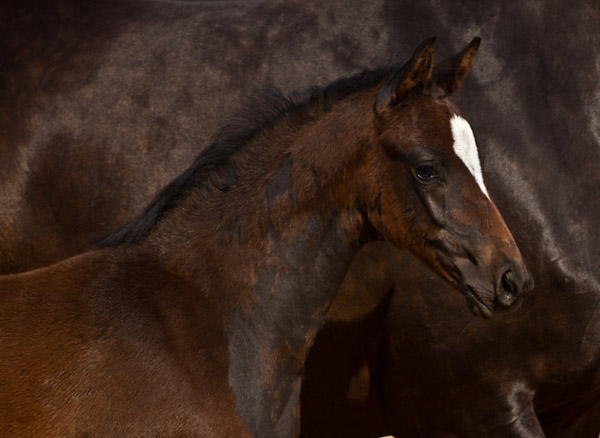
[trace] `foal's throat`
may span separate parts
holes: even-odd
[[[268,256],[258,264],[255,272],[256,280],[252,291],[256,301],[249,309],[237,309],[229,329],[229,352],[230,358],[229,383],[236,397],[236,406],[248,428],[256,436],[279,436],[286,431],[297,430],[299,394],[304,361],[316,333],[323,323],[325,315],[358,248],[358,243],[345,236],[340,223],[333,218],[326,220],[320,217],[307,217],[293,233],[278,234],[276,230],[270,231]]]
[[[274,148],[275,156],[271,157],[269,169],[259,181],[248,181],[248,186],[252,185],[256,208],[253,215],[239,215],[241,231],[240,245],[256,253],[251,272],[252,281],[245,292],[251,297],[250,304],[236,309],[228,331],[230,340],[230,383],[236,394],[242,411],[249,409],[257,414],[271,405],[275,409],[270,415],[272,420],[279,418],[286,402],[290,397],[292,382],[301,376],[305,358],[317,331],[324,322],[325,315],[338,290],[350,264],[366,237],[360,233],[364,219],[350,196],[345,199],[346,205],[336,201],[333,188],[344,183],[337,178],[351,172],[347,170],[318,168],[320,164],[306,159],[308,146],[300,154],[297,148],[302,148],[303,136],[298,134],[295,144],[288,148]],[[261,236],[260,242],[253,242],[243,234]],[[240,176],[245,180],[246,172],[240,171]],[[343,160],[335,160],[338,167]],[[251,418],[261,415],[247,415]]]

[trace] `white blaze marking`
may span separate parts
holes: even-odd
[[[476,144],[473,132],[469,124],[465,119],[458,115],[454,115],[450,121],[454,143],[453,147],[456,154],[463,162],[471,173],[484,194],[489,198],[489,195],[485,186],[478,154],[478,150]]]

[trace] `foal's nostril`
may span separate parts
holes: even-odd
[[[513,279],[513,275],[512,271],[507,271],[503,274],[502,279],[502,286],[504,290],[508,292],[513,293],[515,292],[516,286],[514,283]]]
[[[511,306],[516,300],[519,293],[519,288],[514,277],[513,272],[509,270],[502,275],[500,283],[500,287],[498,287],[496,292],[497,296],[496,296],[498,303],[504,306]]]

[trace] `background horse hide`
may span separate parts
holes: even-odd
[[[254,89],[275,85],[285,93],[377,65],[387,65],[429,35],[438,35],[438,60],[455,51],[476,35],[484,37],[477,61],[458,100],[481,143],[488,186],[532,269],[537,287],[516,313],[486,322],[470,316],[461,297],[413,260],[415,276],[399,278],[393,267],[405,254],[374,258],[385,249],[367,249],[355,266],[355,285],[344,287],[369,293],[362,308],[339,309],[330,318],[346,318],[330,330],[382,330],[387,341],[374,347],[375,361],[355,342],[339,350],[357,358],[355,368],[341,370],[305,402],[304,427],[307,434],[321,412],[335,426],[349,425],[352,433],[359,433],[351,421],[335,423],[335,417],[362,419],[352,410],[358,407],[364,412],[382,401],[388,412],[384,431],[426,436],[542,436],[538,417],[548,436],[596,437],[600,428],[598,362],[600,358],[600,244],[596,224],[600,211],[599,84],[598,36],[600,9],[595,1],[528,1],[506,5],[485,0],[454,4],[431,1],[258,1],[238,2],[98,1],[94,2],[10,0],[0,4],[0,246],[0,269],[6,274],[42,266],[83,250],[92,237],[133,217],[164,183],[182,171],[222,121]],[[368,405],[348,397],[369,358],[372,381],[381,384]],[[307,381],[319,381],[309,373],[328,361],[312,356]],[[371,322],[373,315],[386,315],[383,327]],[[371,273],[365,287],[357,280]]]

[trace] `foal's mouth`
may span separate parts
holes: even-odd
[[[458,288],[465,297],[469,307],[471,311],[474,315],[482,317],[487,319],[491,317],[494,312],[492,307],[484,302],[470,286],[463,284]]]
[[[445,276],[450,282],[454,284],[465,297],[470,310],[475,315],[486,319],[491,317],[494,311],[492,302],[488,303],[485,302],[480,293],[470,285],[466,283],[463,274],[449,256],[442,251],[437,251],[437,260],[439,264],[444,272]],[[494,296],[493,291],[490,295]]]

